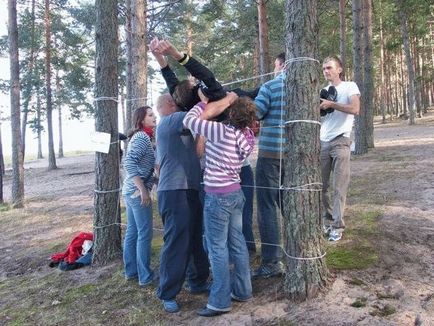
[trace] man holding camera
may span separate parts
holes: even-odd
[[[360,92],[357,85],[354,82],[341,80],[341,74],[343,70],[342,64],[339,58],[335,56],[331,56],[324,59],[323,64],[323,74],[329,85],[325,88],[330,96],[324,96],[322,91],[320,107],[322,113],[320,137],[321,143],[321,165],[323,184],[322,194],[325,211],[325,218],[327,225],[325,230],[329,241],[339,241],[342,237],[342,231],[346,227],[343,219],[347,192],[350,178],[350,147],[351,143],[350,136],[352,130],[354,119],[354,115],[359,115],[360,105]],[[332,201],[330,200],[328,191],[330,184],[330,176],[333,172],[333,192]],[[336,92],[338,96],[333,96]]]

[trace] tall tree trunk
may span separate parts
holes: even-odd
[[[364,124],[366,129],[365,136],[366,134],[366,143],[368,148],[374,148],[373,119],[373,112],[374,84],[372,54],[372,0],[363,0],[363,7],[364,33],[363,41],[364,51],[364,64],[363,62],[364,70],[364,87],[363,85],[364,94],[362,94],[364,106],[361,115],[364,120]]]
[[[132,66],[131,64],[132,72],[132,89],[133,91],[132,110],[147,104],[147,35],[147,0],[131,0],[132,20],[131,18],[132,32],[132,42],[131,46]]]
[[[8,0],[8,36],[9,46],[10,68],[10,83],[11,119],[12,141],[12,166],[13,170],[12,189],[12,207],[16,208],[20,208],[24,206],[24,173],[20,125],[20,87],[18,41],[17,14],[17,5],[16,0]]]
[[[35,51],[35,0],[32,0],[31,7],[31,19],[32,23],[31,28],[31,42],[30,57],[28,70],[28,79],[26,85],[26,91],[24,95],[23,111],[22,126],[21,124],[22,150],[23,160],[24,162],[25,155],[26,135],[29,104],[31,100],[32,96],[32,91],[33,73],[34,63],[36,58]]]
[[[129,133],[128,132],[126,128],[126,114],[125,101],[124,86],[121,86],[120,91],[120,96],[121,104],[120,102],[121,108],[122,123],[123,129],[123,133],[125,134]]]
[[[62,110],[60,96],[61,89],[60,88],[60,81],[59,72],[57,69],[56,74],[56,104],[58,111],[58,129],[59,133],[58,154],[58,158],[62,158],[64,157],[63,146],[63,135],[62,114]]]
[[[420,49],[418,49],[418,38],[414,37],[413,36],[413,41],[411,46],[412,50],[412,56],[414,59],[414,64],[415,78],[414,82],[415,92],[415,97],[416,109],[417,117],[420,118],[423,116],[422,111],[422,100],[421,96],[422,92],[421,83],[421,79],[422,75],[420,73],[420,68],[419,53]]]
[[[405,10],[403,7],[403,1],[399,0],[397,2],[399,16],[404,49],[407,68],[408,78],[408,90],[409,120],[409,124],[411,125],[415,124],[415,90],[414,83],[415,77],[413,59],[410,49],[408,28],[407,21],[407,15]]]
[[[385,43],[383,33],[382,7],[382,0],[380,0],[379,3],[379,13],[380,11],[379,19],[380,27],[379,25],[380,39],[380,83],[381,81],[380,89],[380,107],[382,118],[382,123],[384,124],[386,123],[385,104],[386,95],[385,88],[385,68],[384,70],[385,62],[384,45]],[[391,82],[390,80],[389,83]]]
[[[42,148],[42,124],[41,120],[42,116],[41,107],[41,99],[39,91],[37,88],[36,92],[37,100],[36,109],[37,129],[38,149],[37,158],[39,159],[43,159]]]
[[[257,36],[255,40],[253,56],[253,71],[252,76],[257,76],[260,74],[260,70],[259,57],[260,55],[259,50],[260,52],[259,43],[259,36],[258,25],[256,29],[256,34]],[[261,79],[257,78],[254,79],[255,85],[255,87],[259,87],[262,83],[261,84]]]
[[[96,24],[95,28],[96,42],[95,101],[95,131],[108,133],[112,136],[109,154],[96,152],[95,159],[95,186],[94,209],[94,243],[93,264],[102,265],[121,257],[121,234],[118,222],[120,213],[119,208],[120,185],[119,180],[118,121],[117,105],[118,91],[118,69],[117,65],[118,59],[118,35],[117,0],[95,0],[96,12]]]
[[[362,0],[353,0],[352,3],[353,29],[353,55],[354,77],[356,83],[359,87],[361,91],[361,103],[360,114],[355,117],[355,154],[362,154],[367,153],[368,148],[366,132],[367,132],[365,115],[366,117],[364,98],[364,68],[363,64],[364,62],[364,32]]]
[[[321,203],[319,191],[283,191],[284,249],[292,257],[312,258],[321,256],[324,251],[321,227]],[[319,139],[320,129],[319,124],[313,123],[286,123],[285,133],[288,140],[285,146],[285,153],[292,153],[284,155],[284,187],[293,187],[321,181],[320,166],[320,143]],[[287,1],[285,10],[286,14],[285,28],[286,32],[286,58],[304,57],[318,58],[318,23],[317,12],[318,4],[316,0],[294,0]],[[319,84],[319,71],[318,63],[310,61],[293,63],[287,71],[286,88],[286,95],[287,103],[286,120],[319,120],[318,100]],[[304,300],[316,296],[319,290],[325,286],[328,273],[324,258],[305,260],[294,259],[286,256],[286,273],[284,283],[284,291],[289,298],[297,301]]]
[[[132,26],[132,9],[131,4],[132,0],[126,0],[126,54],[127,58],[126,77],[126,123],[124,127],[126,134],[132,127],[133,95],[133,85],[132,62]]]
[[[45,26],[46,56],[45,60],[46,66],[46,106],[47,118],[48,140],[48,170],[57,169],[55,153],[54,146],[53,134],[52,113],[53,109],[52,100],[51,77],[51,28],[50,5],[50,0],[45,0]]]
[[[339,0],[339,6],[340,28],[340,36],[339,40],[340,46],[340,53],[341,61],[343,65],[342,78],[340,79],[345,80],[345,73],[347,68],[346,61],[346,25],[345,12],[345,8],[346,0]]]
[[[258,16],[258,21],[259,43],[259,72],[261,75],[269,72],[270,66],[269,50],[268,31],[268,26],[266,4],[267,0],[257,0]],[[261,84],[267,80],[264,75],[261,79]]]

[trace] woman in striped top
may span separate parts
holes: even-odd
[[[207,140],[205,147],[206,159],[204,181],[205,191],[204,218],[206,242],[213,275],[213,281],[208,301],[207,306],[198,311],[199,315],[209,317],[219,315],[231,310],[231,298],[240,301],[248,301],[252,296],[248,252],[242,230],[242,213],[245,200],[241,190],[239,174],[244,160],[252,152],[254,145],[254,136],[252,131],[249,127],[253,125],[256,109],[254,104],[249,98],[237,98],[236,93],[229,93],[224,99],[213,103],[205,110],[205,103],[201,102],[195,106],[189,111],[184,119],[184,125],[190,129],[193,133],[205,136]],[[222,122],[204,120],[216,117],[226,109],[227,119]],[[234,269],[231,276],[229,268],[230,262],[234,264]]]
[[[155,159],[154,151],[151,139],[156,122],[156,118],[150,106],[144,106],[136,109],[133,113],[133,118],[134,128],[128,136],[130,140],[128,146],[124,162],[124,167],[126,174],[122,191],[126,208],[127,218],[127,229],[125,234],[123,255],[125,272],[125,279],[138,279],[139,285],[144,286],[151,284],[154,278],[154,274],[150,266],[151,248],[151,243],[153,234],[152,211],[152,204],[150,194],[152,188]]]

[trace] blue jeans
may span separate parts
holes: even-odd
[[[153,234],[152,205],[146,206],[141,205],[141,197],[131,198],[131,195],[125,195],[124,199],[126,207],[127,221],[127,227],[124,242],[123,256],[125,272],[125,277],[129,278],[138,277],[139,284],[145,284],[153,279],[153,272],[150,266],[151,250],[151,245]]]
[[[187,281],[191,289],[199,288],[205,284],[209,275],[209,265],[208,260],[202,245],[202,205],[200,204],[198,191],[194,190],[168,190],[168,191],[158,191],[158,207],[164,226],[164,233],[163,237],[164,243],[161,251],[160,264],[160,283],[157,292],[157,296],[163,300],[170,300],[175,298],[182,288],[187,273]]]
[[[245,198],[245,202],[242,215],[243,227],[243,234],[245,238],[247,247],[249,251],[255,252],[256,250],[255,242],[252,227],[253,204],[254,190],[254,178],[253,171],[250,165],[242,166],[241,170],[240,175],[242,190]]]
[[[274,263],[280,261],[282,256],[280,245],[280,229],[279,218],[277,210],[281,208],[281,194],[279,189],[280,159],[259,157],[257,161],[256,172],[257,200],[258,224],[262,243],[272,244],[271,245],[261,244],[261,250],[262,264]],[[283,167],[282,169],[282,181],[283,179]],[[272,189],[262,188],[260,187],[267,187]]]
[[[241,190],[237,190],[233,192],[225,194],[218,194],[206,193],[205,198],[204,218],[205,226],[205,233],[211,267],[213,275],[213,281],[208,301],[207,308],[220,311],[229,311],[231,308],[231,293],[239,299],[246,300],[252,296],[252,289],[250,277],[249,257],[244,237],[242,231],[242,212],[245,199]],[[232,272],[230,270],[230,262],[234,265]]]

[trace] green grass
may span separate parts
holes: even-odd
[[[382,210],[378,208],[369,208],[362,206],[354,207],[348,210],[352,213],[352,218],[344,232],[343,239],[337,243],[332,243],[327,246],[327,254],[326,258],[328,266],[336,270],[359,269],[364,269],[377,263],[379,256],[375,244],[375,240],[378,235],[378,219],[382,214]]]
[[[1,203],[0,206],[0,212],[5,212],[11,209],[10,205],[7,203]]]
[[[365,297],[359,297],[361,298],[357,298],[351,305],[353,307],[358,308],[365,307],[367,303],[367,298]]]

